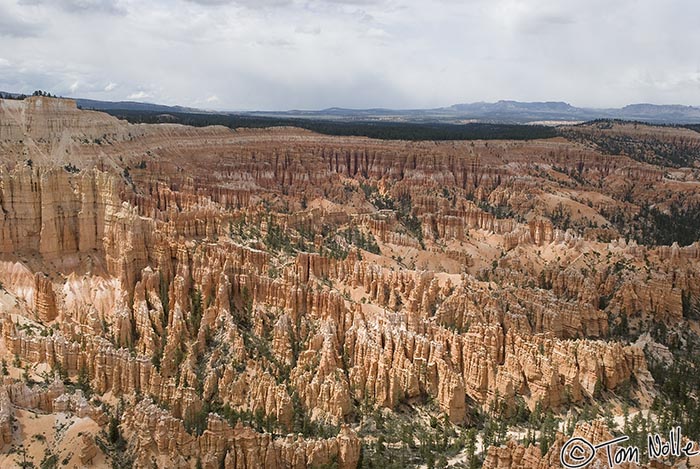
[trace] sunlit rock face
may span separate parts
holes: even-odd
[[[540,141],[410,142],[327,136],[291,128],[249,130],[175,125],[132,125],[101,113],[78,110],[72,101],[37,97],[19,101],[0,101],[0,265],[2,332],[0,347],[8,372],[0,386],[0,443],[6,451],[16,440],[45,432],[61,458],[76,464],[111,464],[121,451],[136,468],[169,463],[179,467],[300,467],[329,464],[349,469],[361,462],[361,446],[373,441],[359,429],[370,414],[425,407],[463,429],[474,423],[475,414],[497,408],[508,417],[520,407],[561,412],[632,386],[642,405],[649,405],[656,392],[643,349],[624,340],[650,322],[671,326],[687,321],[687,299],[700,295],[699,244],[660,246],[627,240],[610,215],[675,200],[689,208],[700,201],[696,172],[681,170],[670,180],[652,166],[559,138]],[[511,444],[484,449],[485,467],[551,467],[554,455]],[[82,430],[56,432],[48,419],[60,414]],[[14,429],[13,420],[28,421],[27,408],[45,412],[38,423]],[[15,459],[4,451],[0,463]],[[580,432],[603,432],[595,425]],[[639,183],[623,187],[632,176]]]

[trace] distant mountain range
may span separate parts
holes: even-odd
[[[664,124],[681,124],[700,123],[700,107],[673,105],[634,104],[619,108],[598,109],[594,108],[578,108],[564,102],[533,102],[499,101],[495,103],[480,103],[458,104],[447,107],[431,109],[400,110],[380,109],[370,109],[362,110],[335,108],[316,111],[254,112],[249,114],[262,116],[279,117],[300,117],[326,119],[367,120],[420,122],[445,122],[460,123],[472,121],[498,123],[571,122],[588,121],[598,119],[622,119]]]
[[[83,109],[88,109],[109,111],[116,110],[142,111],[161,112],[203,112],[202,110],[194,108],[178,106],[171,106],[148,103],[132,101],[119,101],[115,102],[94,100],[81,98],[75,98],[76,102],[79,107]]]
[[[322,120],[396,122],[431,123],[456,123],[477,122],[500,123],[548,123],[588,121],[598,119],[620,119],[662,124],[700,124],[700,107],[676,105],[633,104],[618,108],[581,108],[572,106],[565,102],[524,102],[504,100],[493,103],[480,102],[454,105],[440,108],[395,110],[382,108],[364,109],[330,108],[322,110],[254,111],[210,111],[188,107],[163,105],[131,101],[121,101],[117,102],[75,98],[79,108],[109,111],[121,110],[151,112],[206,113],[218,114],[286,118],[304,118]],[[17,96],[17,94],[0,92],[0,96]]]

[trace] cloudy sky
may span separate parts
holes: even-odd
[[[453,103],[513,99],[524,101],[561,100],[580,106],[619,106],[636,102],[700,105],[700,2],[693,0],[259,0],[0,0],[0,90],[22,92],[44,89],[56,94],[110,100],[135,100],[218,109],[317,109],[335,106],[411,108],[445,106]]]

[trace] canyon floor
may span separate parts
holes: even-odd
[[[99,112],[79,110],[73,101],[34,96],[23,100],[0,100],[0,333],[0,467],[354,468],[371,467],[558,468],[562,446],[572,434],[596,443],[623,434],[645,449],[647,432],[666,433],[678,424],[688,440],[700,441],[700,133],[689,129],[607,121],[570,126],[549,139],[416,142],[322,135],[295,128],[237,129],[159,124],[132,124]],[[700,467],[700,461],[682,457],[649,462],[642,457],[637,467]],[[607,467],[601,452],[590,467]]]

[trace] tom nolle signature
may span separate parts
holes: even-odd
[[[595,445],[584,438],[578,437],[569,439],[562,448],[560,454],[560,461],[563,467],[570,469],[580,469],[591,463],[599,450],[605,449],[608,464],[611,469],[620,464],[628,462],[638,464],[640,460],[640,449],[635,446],[614,446],[629,439],[629,437],[624,435]],[[664,440],[659,434],[649,434],[647,440],[647,455],[650,460],[671,456],[680,457],[689,457],[700,454],[700,449],[696,448],[696,443],[689,441],[682,445],[681,427],[677,427],[670,431],[668,440]]]

